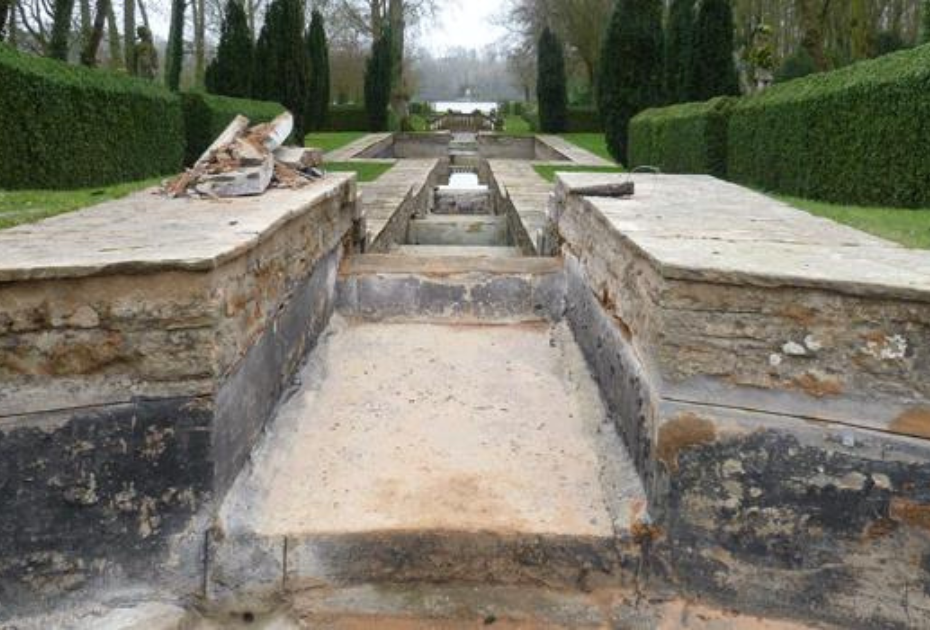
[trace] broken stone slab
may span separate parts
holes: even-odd
[[[249,133],[249,137],[259,141],[267,150],[272,152],[281,147],[293,131],[294,121],[292,114],[286,111],[268,123],[262,124],[252,128]]]
[[[262,166],[267,159],[268,155],[267,151],[264,147],[258,146],[249,139],[245,138],[237,138],[233,144],[233,152],[238,160],[239,166],[243,167]]]
[[[293,147],[283,146],[274,150],[274,157],[277,162],[293,169],[300,170],[321,166],[323,162],[323,154],[322,150],[315,148]]]
[[[269,186],[275,170],[274,157],[268,153],[259,166],[243,167],[223,173],[202,175],[194,188],[198,193],[212,197],[228,197],[258,195],[264,193]]]

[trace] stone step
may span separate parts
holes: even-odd
[[[544,585],[570,589],[630,585],[640,558],[633,531],[645,517],[645,497],[639,479],[610,421],[578,347],[566,324],[475,325],[395,324],[349,322],[337,318],[300,374],[300,387],[283,404],[248,469],[242,473],[223,502],[207,548],[207,591],[211,600],[249,601],[307,587],[423,582],[436,583]]]
[[[509,232],[505,215],[430,215],[424,218],[412,220],[409,225],[407,243],[422,245],[505,245],[510,243]]]
[[[564,312],[565,296],[565,279],[560,258],[551,258],[468,255],[418,255],[408,250],[392,254],[371,254],[352,256],[343,261],[337,281],[337,308],[344,316],[374,320],[394,320],[478,322],[506,322],[559,320]]]
[[[474,257],[487,258],[495,257],[514,258],[523,256],[521,248],[510,246],[464,246],[442,245],[401,245],[396,248],[395,253],[411,256],[429,257],[440,256]]]

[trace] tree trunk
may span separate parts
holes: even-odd
[[[204,0],[195,0],[192,4],[192,9],[194,13],[194,38],[195,60],[194,79],[195,87],[199,88],[203,88],[204,84],[205,66],[205,24],[206,20]]]
[[[795,0],[802,37],[801,44],[812,58],[818,70],[823,71],[829,69],[824,49],[823,19],[826,14],[831,0]]]
[[[124,38],[124,63],[126,68],[129,73],[134,75],[136,71],[135,52],[136,31],[135,14],[135,0],[124,0],[123,8],[124,14],[124,22],[123,26]]]
[[[92,28],[81,54],[81,63],[86,66],[93,67],[96,65],[98,52],[100,43],[103,37],[103,32],[110,3],[109,0],[97,0],[96,12]]]
[[[74,0],[54,0],[52,33],[49,45],[49,56],[62,61],[68,61],[69,45]]]
[[[91,11],[91,4],[90,0],[79,0],[80,18],[80,45],[82,52],[90,36],[92,28],[92,21],[93,17]]]
[[[121,67],[123,62],[123,53],[121,47],[120,35],[112,1],[107,3],[108,7],[107,15],[107,19],[109,66],[112,69],[117,69]]]
[[[138,0],[138,7],[142,17],[143,25],[151,31],[151,26],[150,26],[148,14],[144,4],[143,0]]]
[[[3,41],[6,35],[6,28],[9,21],[9,17],[13,10],[12,0],[0,0],[0,41]]]

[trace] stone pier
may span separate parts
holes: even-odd
[[[794,209],[746,189],[705,176],[635,176],[636,196],[621,200],[582,197],[572,192],[580,186],[629,176],[562,173],[551,210],[562,245],[568,279],[568,317],[596,375],[646,487],[655,526],[654,568],[690,590],[740,608],[869,627],[920,627],[930,616],[930,253],[913,251]]]
[[[208,516],[212,499],[222,496],[243,465],[303,357],[314,345],[333,311],[336,271],[344,251],[360,237],[354,175],[332,175],[299,191],[272,191],[263,196],[225,201],[166,200],[152,191],[53,219],[0,232],[0,506],[0,619],[20,605],[56,597],[96,580],[119,585],[141,578],[149,584],[174,571],[190,571],[203,545],[203,526],[193,522],[194,515]],[[184,567],[164,555],[169,537],[188,532]],[[196,592],[199,576],[183,574],[165,577],[171,587]]]

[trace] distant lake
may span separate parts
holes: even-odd
[[[497,110],[498,104],[495,102],[464,101],[440,101],[431,103],[432,108],[435,112],[442,113],[450,110],[455,112],[466,113],[471,113],[477,110],[488,115],[493,110]]]

